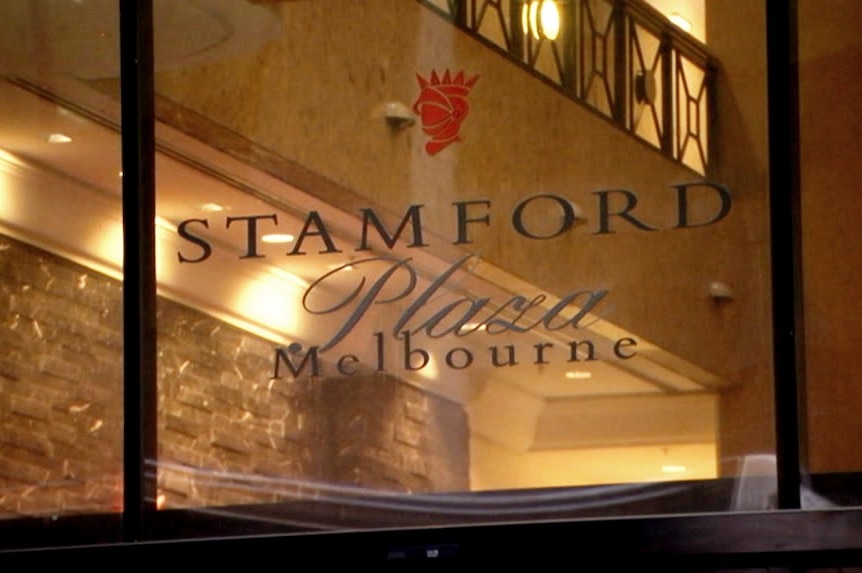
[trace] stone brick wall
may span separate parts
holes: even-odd
[[[321,477],[316,470],[317,440],[313,420],[327,413],[314,411],[308,394],[311,384],[309,380],[271,380],[273,345],[192,309],[161,299],[158,312],[159,338],[159,451],[160,471],[159,488],[168,506],[251,503],[279,499],[290,489],[285,480]],[[257,482],[252,475],[273,478],[270,482]]]
[[[314,484],[347,485],[408,492],[468,489],[468,425],[463,408],[386,376],[357,377],[347,380],[273,379],[273,345],[210,316],[167,299],[158,300],[159,339],[159,496],[166,507],[259,503],[303,497]],[[118,510],[122,500],[122,307],[120,283],[71,262],[0,235],[0,481],[0,517]]]
[[[322,389],[322,409],[332,414],[323,419],[328,449],[324,473],[336,482],[402,492],[459,491],[469,490],[468,420],[462,409],[454,407],[448,402],[382,374],[381,375],[324,381]]]
[[[117,510],[121,505],[122,463],[122,316],[121,285],[94,272],[5,237],[0,237],[0,426],[0,517],[61,511],[65,512]]]

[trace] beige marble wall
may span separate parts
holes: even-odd
[[[771,351],[771,329],[767,318],[771,313],[768,213],[768,144],[767,135],[765,6],[760,2],[714,0],[706,2],[707,34],[710,50],[715,56],[719,67],[715,89],[716,109],[713,137],[714,176],[733,188],[739,233],[727,254],[736,258],[737,271],[750,278],[750,289],[745,294],[749,320],[743,319],[735,335],[749,346],[734,356],[743,374],[745,382],[724,393],[720,410],[721,456],[725,472],[735,473],[741,456],[757,452],[770,453],[774,447],[773,383],[769,361],[765,358]]]
[[[862,277],[859,261],[860,230],[858,216],[862,203],[856,189],[861,174],[858,147],[862,133],[862,88],[856,74],[862,72],[862,47],[858,33],[862,20],[862,6],[851,0],[836,0],[828,3],[828,9],[820,2],[801,0],[799,4],[799,45],[802,212],[802,235],[805,341],[805,375],[807,384],[809,461],[812,471],[861,471],[862,460],[857,441],[862,434],[862,392],[859,380],[862,333],[858,325],[862,310],[859,288]]]

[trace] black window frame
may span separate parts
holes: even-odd
[[[406,564],[457,562],[474,564],[531,563],[600,563],[607,568],[637,567],[691,570],[781,567],[794,568],[862,566],[862,509],[801,510],[800,488],[809,480],[805,467],[803,329],[801,304],[799,126],[796,0],[766,0],[770,223],[772,268],[773,351],[778,508],[769,512],[617,518],[387,530],[264,534],[262,529],[231,522],[221,529],[190,514],[155,511],[156,406],[155,158],[155,133],[152,0],[119,1],[120,31],[124,250],[124,511],[117,516],[79,516],[56,523],[44,519],[18,520],[0,526],[0,532],[36,541],[38,548],[0,552],[0,562],[18,557],[32,564],[43,559],[84,559],[97,564],[132,558],[156,565],[169,556],[188,555],[196,566],[217,565],[230,556],[266,553],[315,564],[341,563]]]

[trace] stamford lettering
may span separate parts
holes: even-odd
[[[622,230],[644,232],[702,227],[715,224],[729,215],[732,207],[732,195],[726,186],[711,181],[698,181],[672,185],[670,189],[675,192],[675,203],[664,221],[651,220],[639,212],[642,200],[634,191],[623,189],[607,189],[590,192],[595,199],[592,213],[586,220],[596,226],[588,231],[595,235],[610,235]],[[226,231],[245,233],[245,252],[237,257],[244,260],[268,256],[261,252],[261,227],[265,226],[272,232],[294,233],[296,238],[293,248],[283,256],[307,255],[307,249],[315,249],[318,254],[344,253],[344,246],[338,244],[323,216],[316,211],[309,211],[300,229],[282,229],[275,213],[225,217],[224,227]],[[577,209],[568,198],[551,194],[538,194],[519,201],[508,218],[512,229],[519,237],[530,240],[548,240],[560,237],[576,227],[578,222]],[[371,208],[359,209],[358,243],[352,250],[357,253],[371,250],[374,236],[390,251],[402,237],[407,247],[430,247],[423,238],[422,204],[408,206],[396,229],[388,228],[381,217]],[[471,244],[482,230],[490,226],[493,218],[502,215],[494,212],[492,201],[485,199],[452,202],[454,231],[451,243],[457,245]],[[210,257],[214,247],[203,235],[204,231],[213,232],[218,225],[211,226],[209,219],[194,218],[182,221],[178,226],[178,234],[187,244],[176,254],[180,263],[202,263]],[[524,219],[525,211],[540,205],[560,215],[559,226],[549,231],[532,230]],[[714,210],[712,214],[695,221],[691,214],[691,205],[696,199]]]

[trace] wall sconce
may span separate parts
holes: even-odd
[[[671,13],[668,17],[671,22],[681,29],[690,34],[692,31],[692,25],[690,21],[679,13]]]
[[[521,12],[522,28],[524,35],[531,34],[536,41],[543,37],[551,41],[556,40],[560,33],[561,23],[560,12],[554,0],[530,0],[523,3]]]
[[[721,281],[711,281],[708,286],[709,295],[715,302],[727,302],[734,299],[734,294],[731,288],[728,284]]]
[[[402,102],[398,101],[390,101],[383,104],[383,114],[388,125],[395,130],[399,130],[414,125],[416,121],[416,117],[410,108]]]

